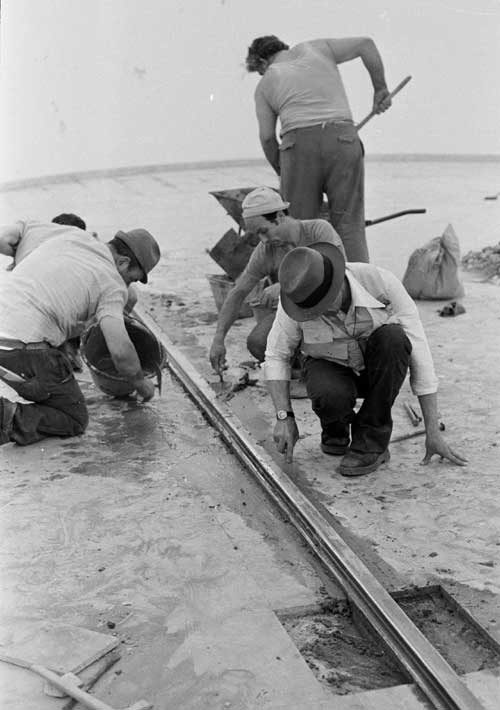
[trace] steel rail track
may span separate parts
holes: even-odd
[[[332,577],[343,590],[349,600],[362,615],[365,621],[404,668],[413,681],[437,710],[484,710],[484,706],[407,616],[390,595],[319,511],[263,449],[253,441],[228,406],[218,401],[214,392],[189,361],[172,343],[151,317],[140,309],[136,308],[138,315],[162,343],[166,351],[168,368],[242,463],[257,479],[293,524]]]

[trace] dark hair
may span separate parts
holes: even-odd
[[[278,214],[278,211],[275,211],[270,213],[260,215],[268,221],[273,222],[275,222],[276,219]],[[279,210],[279,211],[286,215],[288,215],[288,209],[281,209],[283,210]]]
[[[270,35],[254,39],[252,43],[248,49],[248,53],[246,59],[246,67],[249,72],[259,71],[262,60],[267,60],[276,53],[283,50],[288,50],[290,47],[274,35]]]
[[[86,230],[86,224],[84,220],[77,215],[72,213],[63,213],[58,215],[52,219],[52,223],[57,223],[57,224],[73,226],[77,227],[82,230]]]
[[[110,246],[121,256],[127,257],[130,261],[129,268],[131,269],[135,267],[142,269],[134,253],[127,244],[118,237],[115,236],[108,244]]]

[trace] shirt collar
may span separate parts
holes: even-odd
[[[349,267],[347,264],[345,273],[351,290],[351,306],[354,307],[377,308],[385,308],[385,304],[378,300],[369,293],[359,282],[350,271]]]

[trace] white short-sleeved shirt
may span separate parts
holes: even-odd
[[[105,316],[123,318],[123,309],[127,300],[127,287],[116,267],[109,247],[99,242],[91,235],[79,230],[43,242],[21,260],[13,272],[0,274],[0,337],[20,340],[26,343],[45,341],[56,347],[80,332],[84,324],[94,316],[99,322]],[[22,238],[28,236],[32,225],[37,223],[24,222]]]

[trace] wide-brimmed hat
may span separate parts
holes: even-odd
[[[291,203],[283,201],[279,193],[275,190],[268,187],[262,186],[251,191],[244,199],[242,203],[242,214],[244,219],[255,216],[260,216],[287,209]]]
[[[334,301],[341,289],[345,274],[345,260],[340,250],[331,243],[323,242],[318,242],[306,247],[297,247],[286,254],[281,263],[279,270],[280,296],[282,305],[286,313],[293,319],[299,322],[313,319],[323,314]]]
[[[119,230],[114,236],[119,239],[127,245],[133,253],[144,273],[144,277],[140,280],[143,284],[148,282],[148,274],[156,265],[160,258],[160,249],[158,244],[154,237],[145,229],[141,228],[125,231]]]

